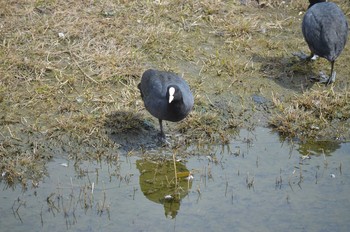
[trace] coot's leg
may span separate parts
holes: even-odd
[[[163,131],[163,128],[162,121],[163,120],[159,119],[160,131],[160,132],[159,136],[163,139],[165,139],[165,135]]]
[[[163,147],[164,146],[170,145],[170,144],[166,139],[165,132],[164,134],[163,128],[162,121],[163,120],[159,119],[160,129],[159,137],[159,141]]]
[[[330,76],[327,76],[325,73],[321,72],[320,73],[319,77],[318,79],[314,78],[314,79],[320,83],[325,83],[323,84],[328,85],[334,82],[336,77],[336,71],[334,71],[334,62],[336,61],[331,61],[331,72]]]
[[[334,70],[334,65],[335,61],[331,61],[331,73],[330,77],[329,77],[327,82],[326,85],[328,85],[335,82],[336,74],[336,72]]]

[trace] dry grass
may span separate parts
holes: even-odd
[[[349,103],[350,99],[348,88],[339,92],[335,92],[333,87],[328,89],[307,91],[301,95],[297,95],[292,99],[290,103],[286,104],[281,103],[278,98],[274,98],[274,103],[278,110],[278,113],[273,116],[270,121],[270,124],[283,134],[289,137],[298,137],[302,139],[328,139],[345,140],[349,138],[350,114],[350,107]],[[330,134],[335,137],[330,138]]]
[[[279,2],[274,0],[260,1],[260,6],[254,1],[185,0],[166,1],[44,1],[36,0],[16,1],[0,1],[0,59],[0,170],[9,180],[24,179],[40,169],[53,156],[58,155],[76,159],[102,159],[118,152],[119,144],[111,139],[109,131],[126,134],[145,126],[141,119],[150,120],[158,130],[158,124],[144,109],[137,87],[142,72],[148,68],[155,68],[174,71],[184,75],[196,97],[194,112],[183,122],[169,125],[168,131],[173,134],[181,133],[186,143],[201,142],[228,143],[233,129],[257,124],[253,115],[260,113],[252,106],[251,95],[257,92],[266,97],[273,91],[282,94],[288,109],[290,96],[302,92],[301,84],[311,73],[291,56],[292,52],[300,50],[307,51],[307,47],[301,36],[299,12],[306,9],[307,5],[303,0]],[[346,85],[346,76],[350,68],[346,62],[350,55],[347,48],[336,65],[339,78],[335,84]],[[39,165],[31,167],[28,162],[17,162],[17,160],[35,159]],[[348,2],[339,0],[343,9],[349,14]],[[319,69],[325,64],[321,61],[312,65],[314,70]],[[338,90],[340,97],[347,90]]]

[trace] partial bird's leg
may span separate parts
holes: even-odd
[[[160,127],[159,140],[163,146],[170,145],[170,144],[166,139],[165,133],[163,132],[163,128],[162,121],[160,118],[159,121]]]
[[[326,84],[327,85],[328,85],[335,82],[336,74],[336,72],[334,70],[334,65],[335,61],[331,61],[331,73]]]
[[[163,120],[159,119],[160,130],[160,134],[159,134],[162,139],[165,139],[165,135],[163,131],[163,128],[162,121]]]
[[[312,53],[306,58],[306,60],[311,61],[311,60],[315,61],[318,57],[319,56]]]
[[[326,85],[328,85],[334,82],[336,77],[336,72],[334,70],[334,65],[335,61],[331,61],[331,72],[330,76],[327,76],[325,73],[321,72],[320,71],[319,78],[320,79],[317,79],[318,82],[323,83]]]

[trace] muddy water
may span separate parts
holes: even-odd
[[[24,190],[19,187],[9,188],[0,182],[0,219],[1,231],[118,231],[348,231],[350,210],[350,144],[319,143],[303,145],[282,143],[277,135],[264,128],[259,128],[254,131],[242,131],[239,137],[227,146],[219,146],[209,149],[207,154],[201,150],[200,154],[177,163],[178,172],[185,173],[190,169],[194,178],[190,181],[181,178],[178,183],[178,195],[174,195],[172,171],[168,171],[166,179],[157,178],[162,169],[171,169],[171,161],[167,168],[156,166],[154,161],[148,161],[136,156],[127,157],[119,156],[112,162],[85,162],[77,163],[57,158],[48,164],[48,176],[34,188]],[[166,154],[167,158],[171,160],[171,154]],[[159,173],[154,172],[155,168]]]

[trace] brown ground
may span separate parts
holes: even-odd
[[[187,119],[179,123],[167,123],[164,131],[170,135],[171,148],[184,150],[183,145],[218,143],[227,143],[241,127],[252,129],[257,126],[273,126],[285,136],[317,140],[349,140],[349,62],[350,53],[348,45],[336,63],[337,79],[334,85],[329,87],[313,83],[309,80],[321,70],[329,72],[331,66],[323,58],[310,64],[298,60],[291,52],[309,51],[302,37],[300,26],[303,14],[307,8],[307,1],[260,1],[260,6],[254,1],[198,1],[192,0],[156,1],[36,1],[0,1],[0,124],[0,170],[8,183],[20,181],[24,184],[30,179],[40,178],[45,172],[45,163],[53,156],[65,156],[78,162],[82,159],[117,159],[119,154],[136,152],[158,147],[157,138],[159,127],[157,121],[145,111],[137,87],[142,72],[149,68],[174,71],[182,75],[189,83],[195,96],[195,108]],[[343,0],[336,1],[348,17],[350,10],[349,2]]]

